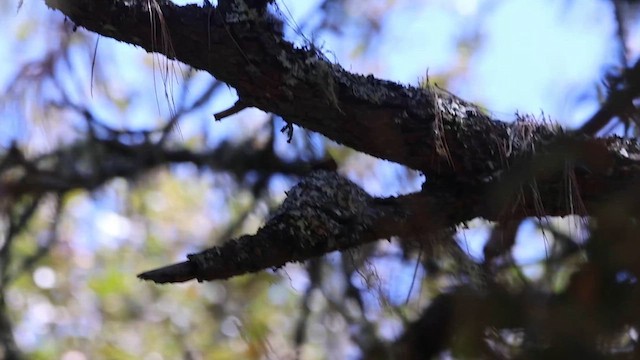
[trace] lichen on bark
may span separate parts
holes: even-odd
[[[284,231],[289,231],[292,235],[300,239],[302,247],[314,247],[324,240],[330,248],[334,240],[342,235],[356,236],[363,230],[370,225],[375,215],[368,211],[372,197],[352,182],[336,173],[322,170],[314,172],[304,179],[287,193],[287,198],[274,214],[269,223],[273,223]],[[349,230],[348,234],[343,232]]]

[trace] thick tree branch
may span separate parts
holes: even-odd
[[[332,64],[314,49],[300,49],[285,41],[275,27],[273,18],[249,8],[240,0],[223,1],[224,8],[202,8],[193,5],[177,6],[169,2],[158,4],[152,0],[129,1],[119,0],[45,0],[48,5],[61,11],[75,23],[99,34],[142,47],[148,51],[159,52],[210,73],[220,80],[236,88],[243,104],[279,114],[288,121],[317,132],[357,150],[423,171],[431,177],[440,177],[468,183],[495,181],[495,175],[504,173],[510,166],[541,151],[555,139],[566,136],[561,129],[527,119],[507,124],[485,115],[478,107],[434,86],[425,89],[399,85],[391,82],[349,73],[336,64]],[[602,140],[584,138],[585,146],[602,147]],[[616,150],[609,152],[608,161],[613,163],[618,154]]]
[[[300,49],[287,42],[274,30],[273,21],[243,6],[228,6],[227,11],[216,8],[201,8],[193,5],[179,6],[167,2],[156,8],[146,0],[135,2],[119,0],[45,0],[48,5],[61,11],[78,25],[100,34],[160,53],[206,71],[235,88],[244,104],[281,115],[288,121],[317,132],[357,150],[431,173],[488,173],[488,155],[498,155],[500,142],[508,137],[506,124],[492,121],[475,106],[435,87],[425,89],[403,86],[391,82],[349,73],[336,64],[332,64],[314,49]],[[441,151],[443,143],[448,149],[446,154]]]

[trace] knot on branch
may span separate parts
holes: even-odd
[[[349,180],[332,171],[314,171],[297,185],[287,192],[287,198],[274,214],[268,224],[273,224],[308,242],[301,246],[316,246],[319,241],[330,241],[334,238],[341,235],[355,235],[371,224],[375,214],[368,210],[372,199],[366,192]],[[348,233],[340,234],[346,230]]]

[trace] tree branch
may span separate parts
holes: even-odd
[[[605,84],[609,89],[607,99],[598,111],[578,129],[578,132],[589,135],[594,135],[603,128],[616,116],[625,117],[638,111],[633,102],[640,94],[640,60],[638,60],[632,68],[626,69],[620,75],[614,76],[610,79],[612,83]]]
[[[320,170],[312,173],[289,191],[286,199],[273,216],[255,235],[244,235],[239,238],[200,253],[189,255],[187,262],[173,265],[140,274],[140,279],[151,280],[159,283],[188,281],[195,278],[200,281],[226,279],[232,276],[263,270],[269,268],[280,268],[288,262],[300,262],[323,255],[331,251],[348,249],[393,234],[383,234],[382,227],[373,225],[385,217],[397,221],[404,217],[403,212],[393,201],[383,201],[374,199],[358,186],[334,172]]]
[[[485,114],[478,107],[434,86],[416,88],[347,72],[338,65],[330,63],[314,49],[296,48],[282,38],[282,34],[274,30],[273,18],[249,8],[240,0],[227,1],[224,8],[201,8],[194,5],[178,6],[170,2],[163,2],[156,7],[149,6],[154,0],[127,1],[121,0],[44,0],[49,6],[59,10],[78,25],[108,37],[143,47],[148,51],[158,52],[208,72],[236,89],[243,104],[278,114],[287,121],[317,132],[351,148],[425,172],[430,176],[470,183],[485,182],[497,179],[495,174],[503,174],[510,166],[541,151],[556,139],[567,136],[562,129],[521,116],[514,123],[506,124]],[[591,147],[602,147],[602,140],[582,138]],[[610,163],[619,155],[614,148],[608,155]]]
[[[79,26],[114,39],[143,47],[147,51],[158,52],[208,72],[236,89],[243,103],[281,116],[290,122],[323,134],[331,139],[363,152],[435,174],[453,172],[449,166],[450,159],[458,172],[486,169],[486,158],[478,158],[478,154],[497,153],[498,141],[482,141],[488,133],[498,138],[507,137],[507,125],[493,122],[475,106],[435,87],[425,89],[402,86],[391,82],[349,73],[338,65],[330,63],[314,49],[300,49],[285,41],[273,28],[273,21],[241,6],[230,6],[225,11],[218,8],[202,8],[192,5],[178,6],[168,2],[161,4],[158,11],[147,5],[149,0],[134,2],[119,0],[45,0],[48,5],[61,11]],[[451,159],[435,152],[436,146],[445,139],[449,144]],[[446,134],[435,134],[435,128],[445,130]],[[473,144],[472,151],[462,144]],[[165,34],[163,39],[156,34]]]
[[[169,149],[162,144],[147,142],[136,144],[128,144],[115,139],[96,139],[79,142],[33,159],[26,159],[17,145],[13,145],[8,152],[0,155],[0,193],[5,203],[10,199],[17,199],[26,195],[36,196],[46,193],[62,193],[75,189],[93,190],[116,177],[134,178],[152,169],[171,164],[190,163],[202,168],[230,172],[240,179],[250,172],[277,173],[301,176],[307,174],[313,166],[324,164],[324,160],[315,162],[301,161],[286,162],[281,160],[269,149],[255,149],[250,145],[243,143],[237,144],[223,143],[215,149],[201,152],[197,152],[185,149]]]

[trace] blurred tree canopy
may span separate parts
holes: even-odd
[[[398,4],[394,1],[322,0],[307,17],[295,18],[281,1],[233,0],[182,5],[165,0],[35,0],[18,6],[23,14],[39,1],[50,7],[16,31],[14,67],[1,91],[2,121],[0,160],[0,352],[6,359],[344,359],[486,358],[491,359],[640,359],[639,218],[640,146],[637,141],[640,91],[640,65],[629,37],[637,21],[637,1],[608,0],[617,28],[611,39],[617,64],[602,74],[599,109],[577,129],[566,129],[546,117],[517,113],[511,122],[500,121],[491,111],[444,89],[462,70],[460,65],[445,73],[427,75],[415,87],[348,71],[311,35],[354,36],[359,40],[351,55],[364,56],[383,28],[385,13]],[[544,255],[532,265],[515,260],[514,247],[521,241],[545,241]],[[457,45],[462,58],[481,46],[480,32],[463,37]],[[465,237],[484,232],[481,257],[470,254]],[[517,235],[528,227],[540,236],[524,240]],[[486,13],[500,1],[486,1]]]

